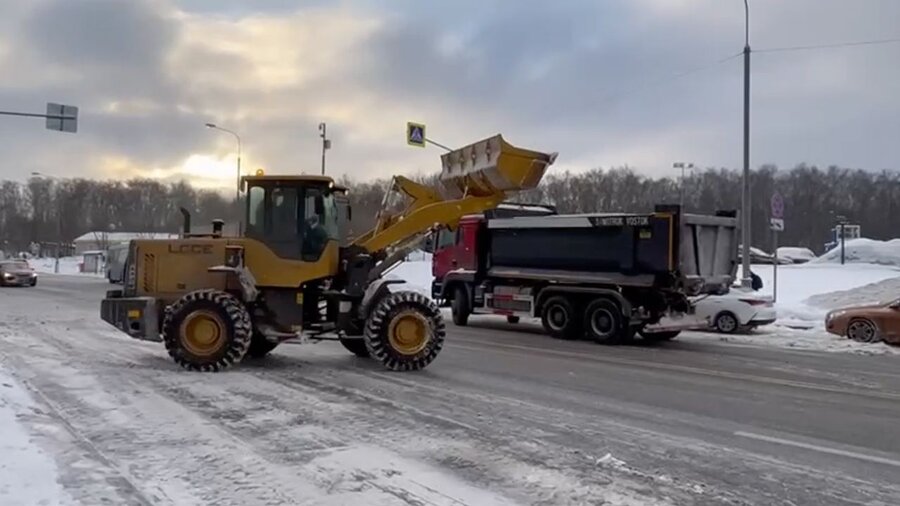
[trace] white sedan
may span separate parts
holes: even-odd
[[[773,323],[776,319],[776,314],[771,297],[758,295],[754,292],[739,288],[732,288],[727,295],[699,297],[692,300],[696,316],[707,319],[711,328],[723,333],[733,333],[740,329],[750,329]]]

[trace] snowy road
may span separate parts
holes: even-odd
[[[15,482],[0,480],[0,504],[33,504],[43,490],[48,504],[318,504],[436,504],[900,504],[900,358],[729,346],[693,340],[659,347],[598,347],[590,343],[553,341],[526,325],[515,333],[504,323],[474,318],[470,328],[449,327],[448,343],[440,358],[423,373],[388,373],[369,361],[354,358],[336,344],[282,345],[270,357],[221,374],[186,373],[169,362],[161,345],[130,340],[98,320],[98,301],[108,286],[100,280],[47,275],[35,289],[0,289],[0,357],[4,389],[22,388],[16,397],[17,415],[2,426],[13,423],[54,466],[60,491],[40,482],[27,494]],[[23,463],[4,450],[0,462],[6,470]]]

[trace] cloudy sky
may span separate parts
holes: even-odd
[[[521,146],[560,153],[556,171],[628,165],[649,175],[672,174],[672,161],[686,160],[702,166],[741,167],[742,63],[739,57],[715,64],[743,47],[743,3],[739,0],[432,0],[0,0],[0,110],[42,111],[47,100],[79,105],[81,121],[77,135],[45,131],[40,120],[0,117],[0,178],[24,180],[31,171],[78,177],[125,178],[137,175],[166,179],[186,177],[204,187],[230,187],[234,179],[235,142],[231,136],[202,127],[208,120],[238,131],[243,139],[243,162],[246,172],[261,167],[272,173],[316,172],[321,161],[317,124],[325,120],[334,145],[328,156],[329,172],[363,178],[438,170],[440,150],[408,148],[403,140],[406,120],[426,122],[429,136],[445,144],[462,145],[496,133]],[[802,162],[879,170],[900,168],[900,43],[859,47],[755,54],[753,60],[752,163],[790,166]],[[751,46],[759,49],[900,37],[900,0],[751,0]]]

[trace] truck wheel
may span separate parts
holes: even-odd
[[[364,338],[369,354],[391,370],[402,371],[418,370],[424,368],[436,358],[443,346],[445,335],[445,325],[439,309],[432,301],[420,293],[408,291],[394,292],[383,298],[376,306],[367,319]]]
[[[543,305],[541,317],[542,324],[546,332],[554,338],[570,340],[578,338],[580,333],[581,326],[574,307],[572,303],[565,296],[553,296],[546,301]]]
[[[679,335],[681,331],[671,331],[659,332],[647,333],[642,328],[639,332],[643,340],[650,342],[660,342],[667,341],[673,339]]]
[[[460,285],[456,287],[455,286],[453,298],[451,302],[451,311],[453,323],[459,326],[466,326],[471,310],[471,306],[469,302],[469,297],[467,291],[464,286]]]
[[[370,357],[364,338],[349,338],[345,337],[339,339],[341,344],[349,351],[357,357],[366,358]]]
[[[198,290],[186,294],[166,310],[162,328],[163,339],[169,355],[180,365],[186,369],[195,371],[214,372],[223,370],[234,364],[239,363],[247,352],[251,342],[252,327],[249,313],[243,303],[230,294],[217,290]]]
[[[616,345],[630,340],[633,335],[633,330],[626,325],[620,307],[614,302],[606,298],[600,298],[591,302],[586,309],[584,315],[584,325],[587,335],[596,342],[600,344]]]
[[[246,355],[252,358],[260,358],[264,357],[278,346],[279,343],[268,341],[262,333],[254,332],[249,345]]]

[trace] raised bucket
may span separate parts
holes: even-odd
[[[442,155],[442,170],[440,179],[446,198],[459,198],[464,195],[487,196],[536,188],[543,177],[546,170],[556,159],[557,153],[548,154],[516,147],[508,143],[499,134]]]

